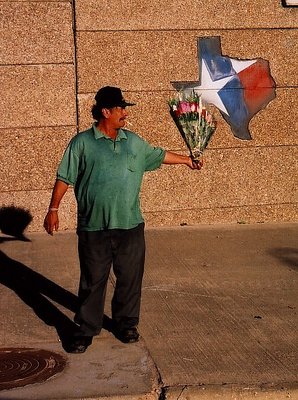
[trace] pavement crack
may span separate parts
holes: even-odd
[[[164,387],[160,387],[160,392],[158,400],[166,400],[166,388]]]
[[[177,400],[179,400],[181,397],[183,393],[187,387],[188,386],[183,386],[185,387],[182,387],[181,391],[177,398]]]
[[[158,395],[158,400],[166,400],[166,388],[162,379],[160,371],[157,364],[156,364],[144,342],[143,344],[145,347],[149,357],[151,361],[151,366],[152,368],[155,372],[155,384],[153,385],[153,389],[154,393]]]
[[[175,387],[167,386],[163,386],[161,381],[160,390],[160,392],[158,400],[167,400],[169,392],[171,389]],[[182,399],[183,392],[184,392],[187,387],[187,385],[184,385],[181,389],[179,394],[177,396],[176,400]],[[171,399],[173,395],[173,393],[172,392],[171,395]]]

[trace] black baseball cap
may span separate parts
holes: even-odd
[[[95,101],[96,99],[97,105],[101,108],[111,108],[119,106],[120,107],[132,106],[136,104],[135,103],[131,103],[126,101],[123,96],[120,88],[108,86],[105,86],[98,90],[98,91],[95,96]]]

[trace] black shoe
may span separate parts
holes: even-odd
[[[74,336],[72,339],[71,343],[67,346],[67,352],[70,353],[75,353],[77,354],[84,353],[88,347],[92,342],[92,336]]]
[[[121,342],[126,343],[133,343],[138,341],[140,336],[136,327],[134,327],[130,328],[124,329],[120,331],[116,331],[115,334],[116,338],[120,340]]]

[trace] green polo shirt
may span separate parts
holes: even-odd
[[[119,129],[116,140],[112,140],[97,129],[94,124],[91,128],[76,135],[70,142],[61,161],[57,174],[57,179],[73,186],[78,206],[78,223],[77,230],[82,231],[91,231],[107,229],[131,229],[144,221],[140,209],[139,195],[144,172],[154,170],[160,167],[164,159],[165,151],[159,147],[154,147],[134,133],[124,129]]]

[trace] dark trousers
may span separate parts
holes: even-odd
[[[100,332],[103,322],[105,298],[107,283],[111,267],[113,264],[113,270],[116,278],[116,282],[112,302],[112,318],[118,330],[132,327],[137,325],[139,321],[142,281],[144,269],[145,253],[144,225],[143,223],[130,230],[117,229],[88,232],[78,232],[78,246],[81,272],[79,288],[79,308],[74,320],[80,326],[77,335],[90,336],[96,335]]]

